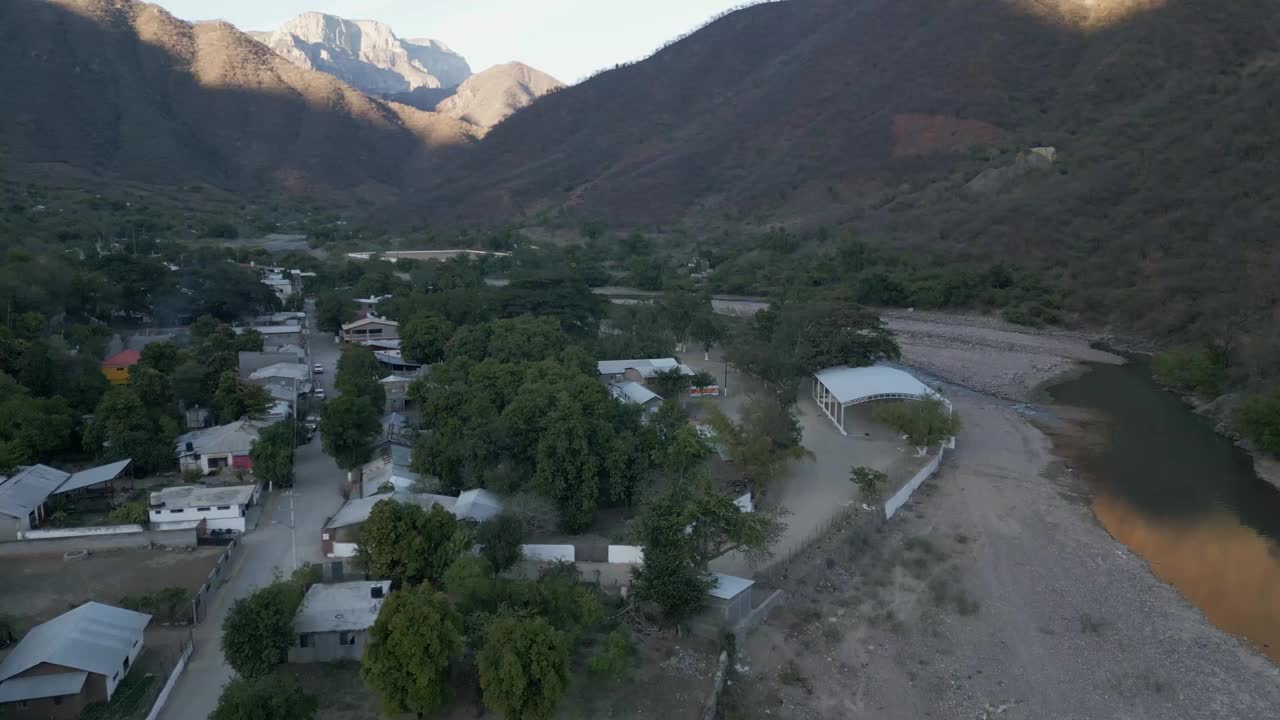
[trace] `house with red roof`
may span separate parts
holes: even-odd
[[[102,361],[100,365],[102,372],[111,384],[126,384],[129,379],[130,368],[138,364],[141,358],[141,354],[138,350],[126,349]]]

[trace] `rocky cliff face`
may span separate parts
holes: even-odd
[[[438,41],[427,39],[408,40],[400,38],[385,24],[367,20],[349,20],[319,12],[310,12],[296,16],[271,33],[256,32],[251,35],[297,66],[328,73],[364,92],[377,95],[411,92],[419,88],[447,88],[459,85],[471,75],[471,70],[465,59]]]
[[[513,113],[533,103],[536,99],[565,86],[553,77],[522,63],[512,62],[490,68],[469,78],[455,89],[452,94],[431,108],[436,112],[461,120],[484,131],[497,125]]]

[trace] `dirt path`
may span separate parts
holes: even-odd
[[[1049,441],[1006,403],[960,391],[954,397],[966,423],[957,450],[897,519],[885,527],[865,515],[839,528],[774,578],[792,597],[745,644],[724,718],[1007,718],[1011,720],[1068,718],[1241,719],[1272,717],[1280,703],[1280,670],[1241,641],[1212,627],[1199,612],[1099,527],[1069,472],[1052,457]]]

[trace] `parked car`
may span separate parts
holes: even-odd
[[[321,363],[316,363],[313,368],[313,373],[318,375],[324,373],[324,367]]]
[[[325,389],[321,388],[316,388],[313,394],[314,398],[318,400],[324,400],[326,397]]]

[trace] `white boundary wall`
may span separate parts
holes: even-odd
[[[643,548],[639,546],[630,546],[610,545],[608,548],[608,563],[615,564],[619,564],[638,565],[643,564]]]
[[[22,531],[18,533],[19,538],[25,540],[41,540],[76,537],[101,536],[106,535],[136,533],[144,532],[145,528],[138,524],[83,527],[40,529]]]
[[[157,720],[174,686],[184,670],[193,650],[193,644],[188,641],[178,662],[155,701],[145,720]]]
[[[543,561],[560,562],[574,562],[576,553],[574,545],[549,545],[527,544],[520,547],[526,559]]]
[[[945,453],[947,442],[939,446],[937,455],[928,463],[905,485],[894,495],[885,502],[884,508],[886,520],[892,518],[896,513],[909,499],[915,490],[936,472]],[[953,448],[955,442],[949,441]]]

